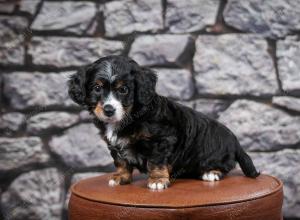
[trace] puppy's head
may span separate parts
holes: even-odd
[[[69,94],[73,101],[80,105],[87,107],[98,119],[106,123],[117,123],[124,119],[126,115],[130,115],[134,107],[148,105],[154,97],[157,78],[154,72],[147,68],[140,67],[137,63],[129,58],[120,56],[110,56],[102,58],[80,70],[71,77],[68,84],[69,88]]]

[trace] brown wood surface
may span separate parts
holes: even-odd
[[[235,174],[217,182],[206,182],[198,180],[188,179],[179,179],[173,182],[169,189],[159,192],[146,189],[146,179],[135,180],[132,184],[128,185],[113,187],[108,186],[109,175],[86,179],[76,184],[72,187],[72,194],[69,205],[69,216],[71,220],[88,219],[94,220],[103,219],[141,219],[145,220],[150,219],[196,219],[227,220],[231,219],[252,220],[278,220],[282,219],[282,215],[281,211],[283,198],[282,187],[282,183],[274,177],[262,175],[256,179],[252,179],[239,175]]]

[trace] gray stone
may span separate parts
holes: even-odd
[[[296,218],[300,218],[300,183],[299,174],[300,154],[300,150],[291,150],[287,149],[282,151],[269,153],[252,153],[251,156],[253,159],[255,165],[262,173],[272,175],[277,177],[283,181],[284,195],[283,209],[283,213],[285,217]]]
[[[5,220],[41,220],[43,219],[60,220],[64,201],[64,179],[54,167],[46,169],[25,173],[16,178],[8,188],[6,192],[3,193],[1,201],[4,213]]]
[[[8,13],[12,13],[14,11],[15,7],[15,3],[11,2],[0,2],[0,12]]]
[[[239,34],[225,34],[227,35],[215,36],[199,36],[196,42],[196,53],[194,57],[194,69],[197,88],[199,93],[224,95],[228,94],[237,95],[243,95],[247,94],[256,95],[274,94],[278,88],[273,60],[267,51],[268,47],[267,42],[261,37],[250,34],[251,35]]]
[[[258,33],[266,37],[275,38],[283,37],[288,34],[296,30],[300,30],[300,5],[298,1],[290,0],[277,0],[273,1],[257,0],[239,1],[241,0],[229,0],[227,4],[223,14],[225,22],[229,25],[243,31],[248,32]]]
[[[227,101],[218,99],[207,99],[201,98],[203,99],[198,99],[194,101],[195,103],[195,110],[200,112],[213,118],[217,118],[220,114],[222,112],[231,104]]]
[[[161,29],[163,29],[162,6],[162,2],[159,0],[141,0],[137,1],[133,0],[124,0],[122,1],[114,1],[106,3],[103,10],[105,21],[105,34],[110,37],[113,37],[119,35],[129,34],[136,31],[139,32],[145,32],[147,31],[156,32]]]
[[[9,138],[1,137],[0,140],[0,172],[5,172],[13,170],[20,169],[24,168],[24,166],[31,165],[37,163],[44,163],[49,161],[49,155],[45,152],[43,148],[43,144],[40,138],[36,137]]]
[[[76,173],[72,176],[71,183],[72,185],[80,181],[81,180],[89,178],[94,177],[100,176],[105,174],[107,173],[99,172],[88,172],[86,173]]]
[[[15,112],[9,112],[11,113],[6,113],[1,116],[0,119],[0,131],[9,132],[15,132],[20,130],[22,126],[25,122],[25,115],[21,113]]]
[[[300,98],[290,97],[282,96],[272,97],[272,103],[281,107],[283,107],[287,109],[300,112]]]
[[[237,136],[244,148],[250,151],[265,151],[281,149],[287,146],[292,146],[300,142],[300,117],[294,117],[289,115],[283,111],[273,108],[268,105],[252,101],[242,100],[237,100],[227,110],[220,115],[219,120],[229,127]]]
[[[79,115],[81,121],[85,121],[89,122],[93,120],[94,118],[95,117],[88,112],[89,111],[84,110],[80,112]]]
[[[215,24],[218,10],[220,2],[219,0],[184,0],[186,1],[178,0],[167,0],[166,21],[166,25],[169,29],[170,32],[175,33],[184,33],[197,31],[201,30],[207,26],[207,25],[211,25]]]
[[[28,52],[32,57],[34,65],[48,65],[57,67],[80,66],[88,64],[95,61],[101,57],[109,55],[120,54],[123,48],[123,44],[119,41],[106,40],[99,38],[85,38],[63,37],[33,37],[31,45],[30,43]]]
[[[24,64],[25,49],[24,46],[24,38],[26,34],[26,27],[28,26],[28,22],[26,18],[16,16],[12,17],[6,16],[0,16],[0,37],[1,41],[0,60],[0,64],[9,65],[14,65],[18,64],[19,65]]]
[[[191,60],[193,54],[192,49],[193,51],[193,45],[192,38],[187,35],[157,35],[153,36],[141,36],[136,38],[131,47],[129,55],[131,57],[141,65],[145,65],[149,66],[154,65],[162,65],[171,64],[182,65]]]
[[[43,112],[45,113],[40,113],[30,118],[27,123],[27,129],[28,133],[33,134],[41,134],[50,131],[55,131],[67,128],[73,125],[79,121],[79,116],[78,114],[74,114],[63,112]]]
[[[32,29],[41,31],[44,30],[60,31],[65,32],[69,32],[74,33],[79,35],[85,33],[91,24],[96,14],[96,7],[94,3],[90,2],[73,2],[69,1],[63,2],[48,2],[44,2],[41,10],[38,15],[35,19],[32,25]]]
[[[156,91],[161,95],[172,98],[177,99],[181,99],[185,100],[191,98],[193,94],[194,90],[194,85],[192,79],[192,75],[188,70],[182,69],[155,69],[156,72],[158,77],[158,83],[157,81]]]
[[[1,90],[0,95],[0,108],[1,110],[4,102],[3,99],[3,74],[0,74],[0,92]]]
[[[99,18],[102,16],[100,12],[97,12],[96,14],[96,18],[94,19],[93,20],[91,24],[86,32],[87,35],[97,36],[101,35],[99,36],[102,36],[104,32],[103,28],[104,29],[103,25],[100,21],[100,23],[98,23]]]
[[[183,105],[193,109],[196,111],[200,112],[213,118],[218,118],[220,114],[228,108],[230,104],[230,102],[225,100],[219,99],[213,99],[202,98],[198,99],[190,101],[176,101],[179,103]]]
[[[109,153],[107,146],[104,141],[100,138],[99,131],[93,124],[83,124],[76,126],[69,129],[61,136],[55,136],[50,140],[49,145],[52,151],[56,154],[62,159],[64,163],[71,167],[76,168],[82,168],[98,166],[106,166],[112,163],[112,159]]]
[[[38,73],[14,72],[16,73],[4,74],[4,94],[9,101],[11,107],[18,109],[25,109],[29,108],[38,107],[37,112],[39,112],[44,109],[51,106],[68,107],[77,105],[72,102],[68,95],[67,88],[67,81],[71,73],[70,72],[56,73],[48,73],[46,74]]]
[[[98,172],[90,172],[86,173],[77,173],[73,175],[71,181],[71,185],[72,185],[80,181],[81,180],[89,178],[94,177],[100,176],[105,174],[106,173]],[[71,194],[69,189],[68,194],[67,192],[65,203],[65,207],[63,207],[67,210]]]
[[[175,101],[178,103],[185,106],[193,109],[195,105],[193,101]]]
[[[282,40],[278,41],[277,46],[277,51],[278,65],[279,77],[282,83],[282,87],[284,91],[289,92],[296,92],[300,95],[300,71],[299,73],[300,65],[300,40],[295,37],[288,37],[284,40]]]
[[[20,11],[29,13],[30,15],[34,15],[36,13],[37,7],[41,1],[39,0],[23,0],[18,4],[20,4],[19,9]]]

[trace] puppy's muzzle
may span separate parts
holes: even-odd
[[[113,116],[116,110],[112,105],[108,104],[103,106],[105,107],[103,108],[105,116],[109,117]]]

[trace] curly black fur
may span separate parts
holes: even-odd
[[[111,56],[102,58],[74,74],[69,81],[69,93],[71,98],[77,103],[86,107],[94,116],[94,110],[98,102],[102,104],[109,91],[113,91],[113,84],[104,85],[102,91],[98,93],[94,91],[95,80],[100,78],[106,75],[115,76],[122,79],[130,90],[126,96],[118,95],[115,90],[114,93],[118,100],[122,103],[123,107],[129,109],[122,119],[115,128],[114,133],[118,139],[125,139],[129,142],[123,146],[116,144],[112,144],[107,138],[107,129],[108,123],[101,120],[95,116],[95,125],[100,129],[100,133],[107,142],[112,156],[116,162],[121,160],[126,161],[129,166],[137,168],[142,172],[146,172],[149,163],[159,166],[166,165],[172,167],[171,174],[178,176],[185,176],[200,177],[205,172],[212,170],[219,170],[225,174],[234,168],[237,160],[246,176],[251,177],[257,177],[259,174],[255,168],[250,158],[243,150],[234,134],[226,127],[220,123],[202,114],[182,105],[176,103],[155,93],[155,87],[157,78],[154,72],[147,68],[141,67],[134,61],[129,58],[118,56]],[[110,68],[109,74],[107,73],[108,63]]]

